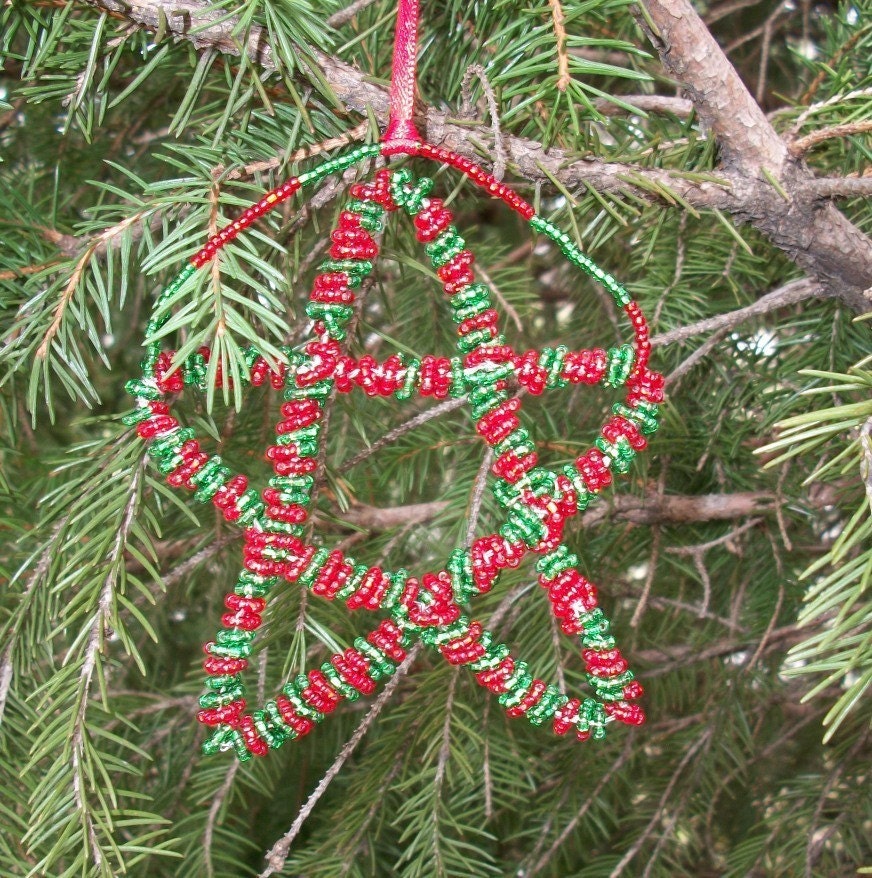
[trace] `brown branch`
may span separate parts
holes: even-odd
[[[59,264],[62,260],[53,260],[45,263],[23,266],[6,270],[0,271],[0,281],[13,280],[24,276],[28,276]]]
[[[429,520],[444,510],[448,505],[448,501],[434,501],[393,507],[375,507],[362,504],[357,504],[341,516],[342,520],[354,526],[373,531],[383,531],[403,526],[419,524]]]
[[[619,100],[644,113],[670,114],[680,118],[688,118],[692,113],[694,108],[692,102],[685,98],[661,95],[642,95],[621,95]],[[603,115],[612,116],[623,114],[628,112],[626,108],[606,99],[596,99],[593,106]]]
[[[872,175],[866,175],[862,177],[825,177],[817,178],[809,185],[809,189],[818,196],[831,198],[836,197],[872,197]]]
[[[375,0],[356,0],[344,9],[340,10],[332,15],[327,19],[327,23],[332,27],[337,28],[343,25],[349,21],[361,11],[367,8],[375,2]]]
[[[145,211],[139,211],[120,222],[106,229],[90,241],[82,253],[65,288],[62,293],[54,312],[52,321],[35,353],[36,359],[44,359],[47,355],[53,340],[60,328],[67,308],[77,288],[82,276],[92,257],[142,217]]]
[[[738,492],[733,494],[675,495],[655,493],[641,497],[629,496],[615,496],[610,504],[597,507],[581,517],[582,528],[595,527],[606,520],[624,521],[637,525],[670,524],[684,524],[708,521],[731,520],[772,511],[774,503],[774,495],[762,492]]]
[[[793,142],[789,148],[792,155],[801,156],[817,145],[829,139],[847,137],[872,131],[872,120],[865,120],[861,121],[840,124],[817,130]]]
[[[764,166],[779,175],[788,158],[786,146],[773,128],[717,42],[688,0],[643,0],[643,4],[657,32],[643,24],[667,71],[682,83],[691,99],[702,122],[717,138],[726,166],[750,170]]]

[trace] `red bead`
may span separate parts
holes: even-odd
[[[437,269],[437,275],[442,282],[446,294],[452,295],[472,283],[474,278],[471,266],[474,260],[473,254],[468,250],[463,250],[453,257],[449,262]]]
[[[537,465],[538,459],[536,452],[530,452],[519,459],[513,450],[509,449],[500,456],[490,469],[496,476],[512,483],[517,482],[524,474]]]
[[[512,718],[521,716],[525,713],[539,701],[546,688],[546,683],[536,678],[532,683],[528,691],[519,704],[506,710],[507,715]]]
[[[605,703],[604,708],[607,713],[615,719],[625,724],[638,726],[644,724],[646,718],[641,706],[634,704],[628,704],[625,702]]]
[[[514,659],[510,656],[506,656],[495,668],[483,671],[476,674],[476,678],[479,683],[498,695],[505,691],[505,685],[512,675],[515,667]]]
[[[205,672],[211,676],[221,676],[238,674],[247,669],[249,662],[245,659],[241,659],[213,656],[207,653],[207,657],[204,661],[203,665]]]
[[[425,243],[433,240],[450,225],[453,219],[451,212],[445,207],[443,200],[433,198],[427,207],[423,208],[414,218],[414,224],[417,230],[417,237],[420,242]]]
[[[578,714],[581,704],[580,699],[572,698],[556,713],[553,723],[554,732],[559,735],[563,735],[574,726],[573,720]]]
[[[373,631],[366,638],[369,643],[378,648],[394,661],[400,662],[406,658],[406,652],[401,645],[403,633],[391,619],[386,619]]]
[[[197,713],[197,719],[200,723],[213,726],[224,724],[236,727],[240,724],[240,720],[246,704],[245,701],[240,699],[229,704],[221,707],[202,710]]]
[[[289,699],[283,695],[276,696],[275,703],[283,721],[300,737],[309,733],[314,727],[315,723],[311,720],[298,714]]]

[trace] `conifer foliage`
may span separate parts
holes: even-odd
[[[231,468],[266,486],[282,395],[248,383],[253,347],[276,374],[312,335],[306,302],[353,183],[372,177],[382,159],[368,158],[261,217],[160,301],[159,321],[149,320],[158,298],[195,252],[266,192],[339,152],[377,142],[385,121],[395,5],[384,0],[11,0],[0,8],[0,682],[0,868],[2,876],[585,876],[847,876],[872,870],[868,784],[872,674],[872,373],[869,369],[872,210],[872,3],[561,0],[422,3],[418,124],[426,135],[505,179],[549,222],[624,284],[652,322],[652,364],[667,376],[660,430],[622,480],[565,525],[563,539],[592,583],[644,691],[645,726],[607,723],[603,740],[576,741],[509,717],[470,673],[413,644],[396,672],[369,695],[345,702],[314,731],[259,760],[202,752],[202,652],[239,570],[243,538],[213,507],[167,485],[130,422],[125,383],[140,372],[144,338],[176,353],[188,386],[173,410]],[[505,517],[489,488],[491,459],[462,398],[407,400],[338,393],[324,401],[307,541],[339,548],[363,564],[422,573],[499,526]],[[414,160],[452,212],[515,351],[620,349],[628,329],[599,285],[571,270],[554,241],[448,169]],[[374,230],[381,256],[359,288],[345,343],[353,358],[453,356],[458,335],[431,261],[407,218]],[[381,619],[288,585],[272,592],[250,665],[252,703],[351,646]],[[574,694],[588,686],[577,641],[564,636],[530,556],[474,601],[474,615],[539,676]],[[591,447],[617,398],[609,387],[568,386],[539,396],[512,382],[542,462],[558,471]]]

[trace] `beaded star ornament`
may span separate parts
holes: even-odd
[[[154,338],[168,319],[168,306],[192,275],[211,263],[226,244],[299,190],[380,156],[416,156],[456,170],[525,219],[534,231],[552,240],[571,265],[604,286],[626,317],[633,340],[614,348],[569,351],[565,347],[517,352],[505,343],[487,285],[474,280],[473,258],[443,201],[430,195],[434,182],[393,166],[378,171],[370,182],[354,184],[332,236],[332,246],[313,283],[305,312],[313,322],[313,337],[299,349],[284,349],[286,363],[271,366],[255,347],[245,352],[252,386],[268,384],[285,395],[274,443],[265,451],[275,473],[260,492],[202,448],[194,430],[173,416],[169,404],[190,384],[207,389],[207,348],[179,364],[157,341],[147,345],[142,376],[126,384],[137,405],[125,419],[148,445],[148,454],[171,487],[186,488],[244,530],[243,566],[226,602],[216,638],[205,645],[206,686],[197,719],[211,729],[204,752],[231,750],[244,761],[306,734],[344,701],[372,693],[378,683],[394,673],[415,640],[424,642],[452,664],[468,666],[478,682],[496,695],[507,714],[582,740],[603,738],[610,722],[639,725],[645,717],[637,701],[643,692],[616,645],[593,585],[578,571],[578,558],[562,540],[565,522],[592,503],[617,474],[625,474],[656,428],[664,379],[648,367],[650,344],[646,319],[625,288],[586,257],[568,235],[540,216],[517,193],[466,158],[422,140],[412,122],[417,34],[417,0],[401,0],[398,12],[389,125],[381,143],[354,148],[282,183],[209,240],[158,298],[146,335]],[[333,394],[361,391],[368,396],[466,398],[478,435],[494,452],[492,491],[504,517],[497,530],[451,552],[439,570],[409,572],[359,564],[339,550],[305,540],[304,526],[309,516],[325,405]],[[382,361],[348,356],[343,345],[360,283],[371,274],[379,249],[376,237],[391,213],[407,213],[441,283],[457,333],[456,357],[393,355]],[[274,698],[249,711],[244,679],[271,591],[284,582],[295,583],[321,597],[384,614],[379,626],[315,669],[288,680]],[[529,552],[537,556],[536,572],[563,633],[578,638],[591,694],[581,699],[537,678],[497,637],[468,615],[470,601],[493,587],[501,570],[517,567]],[[558,470],[540,464],[532,432],[521,421],[521,399],[509,389],[518,386],[531,393],[580,384],[625,388],[591,448]]]

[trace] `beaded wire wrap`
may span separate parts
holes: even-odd
[[[647,366],[650,349],[646,319],[623,287],[586,257],[566,234],[538,215],[520,196],[467,159],[423,142],[401,149],[455,168],[524,217],[533,229],[551,239],[571,263],[606,287],[629,320],[635,343],[608,350],[569,351],[562,347],[515,354],[499,333],[487,286],[474,282],[471,256],[442,200],[428,196],[433,181],[413,178],[407,170],[381,170],[372,183],[352,185],[350,202],[340,216],[329,256],[315,278],[306,310],[318,336],[299,351],[285,350],[289,365],[272,370],[256,348],[246,351],[250,383],[285,390],[275,443],[265,452],[276,473],[261,492],[201,448],[192,428],[180,426],[164,399],[192,384],[205,388],[208,350],[204,348],[173,371],[173,353],[148,344],[141,378],[127,383],[137,407],[126,419],[148,443],[148,453],[170,486],[186,488],[244,529],[244,567],[226,601],[221,630],[205,647],[206,692],[200,699],[199,721],[214,728],[203,751],[234,750],[242,761],[307,733],[345,699],[354,700],[394,672],[417,637],[440,653],[449,663],[469,666],[479,683],[496,694],[509,716],[524,716],[537,727],[549,721],[558,735],[573,730],[579,740],[604,737],[607,723],[641,724],[645,715],[635,702],[643,692],[615,643],[594,586],[576,570],[578,559],[561,540],[565,521],[587,507],[617,474],[626,473],[656,427],[664,380]],[[506,517],[497,531],[451,553],[444,569],[415,577],[403,569],[392,572],[356,563],[339,552],[302,541],[313,486],[323,407],[331,393],[358,389],[371,396],[467,396],[477,431],[495,452],[493,492]],[[459,357],[393,357],[382,362],[343,355],[340,345],[353,312],[354,291],[371,271],[379,250],[374,237],[390,212],[407,212],[444,288],[457,328]],[[389,614],[375,629],[310,673],[296,676],[260,709],[247,713],[242,673],[246,670],[270,591],[282,580],[296,582],[324,598]],[[578,636],[593,698],[572,698],[537,678],[462,607],[473,597],[492,588],[502,568],[518,566],[529,550],[537,554],[538,580],[564,633]],[[512,375],[533,394],[579,382],[627,388],[592,448],[558,471],[539,465],[533,438],[520,421],[521,400],[508,396],[507,380]],[[358,147],[278,186],[205,244],[159,297],[147,332],[155,335],[169,317],[169,308],[187,280],[242,230],[300,189],[397,147],[387,144]]]

